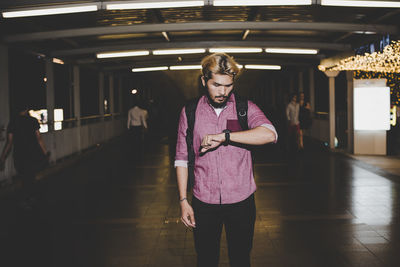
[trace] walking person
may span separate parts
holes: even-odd
[[[311,127],[312,122],[311,111],[311,107],[310,103],[305,101],[305,96],[303,92],[301,92],[299,98],[299,127],[299,149],[302,150],[304,149],[304,132]]]
[[[288,122],[288,141],[289,151],[293,151],[294,146],[297,151],[300,147],[300,143],[299,138],[300,133],[299,116],[299,103],[297,103],[297,96],[296,94],[292,94],[290,98],[290,101],[286,109],[286,114]]]
[[[277,141],[277,134],[274,127],[257,106],[250,101],[244,101],[248,111],[238,111],[239,97],[234,94],[234,80],[239,71],[236,61],[225,53],[208,55],[202,61],[202,84],[205,89],[205,94],[189,108],[189,104],[182,110],[179,123],[175,162],[179,192],[181,220],[187,227],[193,228],[198,267],[218,267],[221,234],[224,224],[226,233],[230,266],[235,267],[250,267],[250,254],[252,246],[256,213],[254,195],[256,186],[253,175],[251,152],[243,145],[261,145]],[[193,198],[191,204],[187,198],[188,182],[190,177],[194,177],[193,186]],[[245,126],[241,126],[238,116],[247,116],[247,122]],[[188,123],[188,116],[193,119]]]
[[[21,105],[15,117],[11,119],[7,128],[7,140],[0,158],[1,169],[4,169],[6,159],[13,147],[14,166],[17,172],[17,178],[22,185],[22,196],[23,200],[21,204],[26,208],[31,208],[32,203],[37,200],[38,188],[35,180],[37,173],[45,167],[48,163],[50,154],[47,150],[39,131],[40,126],[37,120],[29,115],[28,110],[28,105]]]
[[[147,121],[148,115],[148,111],[144,109],[139,101],[138,102],[135,98],[133,106],[128,112],[127,126],[129,133],[130,141],[131,145],[130,148],[133,152],[134,158],[136,161],[140,160],[140,156],[142,153],[143,141],[143,137],[144,131],[148,129]]]

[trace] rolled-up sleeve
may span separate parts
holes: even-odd
[[[248,125],[250,129],[252,129],[261,126],[266,128],[272,131],[275,135],[275,139],[274,143],[276,143],[278,139],[278,135],[276,130],[272,123],[270,122],[263,112],[259,109],[257,105],[250,101],[248,101]]]
[[[175,167],[179,166],[186,167],[187,167],[188,157],[187,146],[186,141],[187,121],[185,110],[185,108],[183,108],[181,112],[179,121],[177,139],[176,149],[175,162]]]

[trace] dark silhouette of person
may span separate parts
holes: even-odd
[[[47,150],[39,132],[40,125],[37,120],[29,115],[28,109],[28,105],[24,104],[16,108],[17,114],[10,121],[7,128],[7,140],[0,158],[0,162],[1,170],[4,170],[5,162],[13,146],[13,152],[14,166],[17,172],[17,179],[21,183],[23,201],[21,204],[28,206],[36,199],[38,191],[35,182],[37,173],[47,165],[50,154]]]

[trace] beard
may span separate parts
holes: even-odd
[[[233,90],[226,96],[216,96],[220,98],[222,97],[224,98],[223,102],[215,102],[211,97],[209,93],[207,88],[206,87],[207,91],[206,95],[208,99],[210,104],[215,108],[224,108],[233,91]]]

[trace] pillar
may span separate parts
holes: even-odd
[[[354,153],[354,122],[353,124],[354,112],[353,106],[354,100],[354,72],[352,71],[348,71],[346,72],[347,84],[347,149],[349,153]]]
[[[104,74],[105,73],[101,72],[99,74],[99,110],[98,114],[102,116],[104,116]]]
[[[8,53],[8,47],[4,46],[5,45],[0,45],[0,104],[0,148],[3,149],[6,139],[6,131],[10,118],[10,101],[9,90]],[[0,171],[0,181],[6,180],[11,178],[12,160],[7,160],[6,167],[5,171]],[[0,150],[0,154],[3,151]]]
[[[301,70],[298,74],[298,91],[299,93],[304,92],[304,84],[303,77],[303,73]]]
[[[54,77],[54,64],[51,60],[47,59],[45,64],[46,80],[47,78],[46,85],[46,105],[48,120],[47,125],[48,123],[48,128],[49,132],[53,131],[54,129],[54,120],[55,98]]]
[[[314,74],[314,70],[315,69],[311,68],[309,70],[309,100],[311,107],[311,111],[314,112],[315,110],[315,87]]]
[[[339,71],[326,71],[325,73],[328,78],[329,76],[329,126],[330,130],[329,141],[330,148],[333,149],[335,148],[335,78],[339,73]]]
[[[80,71],[79,66],[73,66],[73,93],[74,101],[73,99],[74,109],[74,114],[76,121],[76,129],[77,147],[78,151],[81,151],[81,136],[80,132],[81,126],[81,113],[80,92]]]
[[[122,77],[120,76],[118,80],[118,93],[119,109],[119,113],[123,113],[123,96],[122,81]]]
[[[114,77],[115,76],[111,75],[109,77],[109,108],[110,114],[113,114],[115,111],[114,94]]]
[[[8,57],[8,49],[6,46],[0,45],[0,102],[0,142],[4,141],[6,137],[6,130],[10,117],[10,105],[9,88]]]

